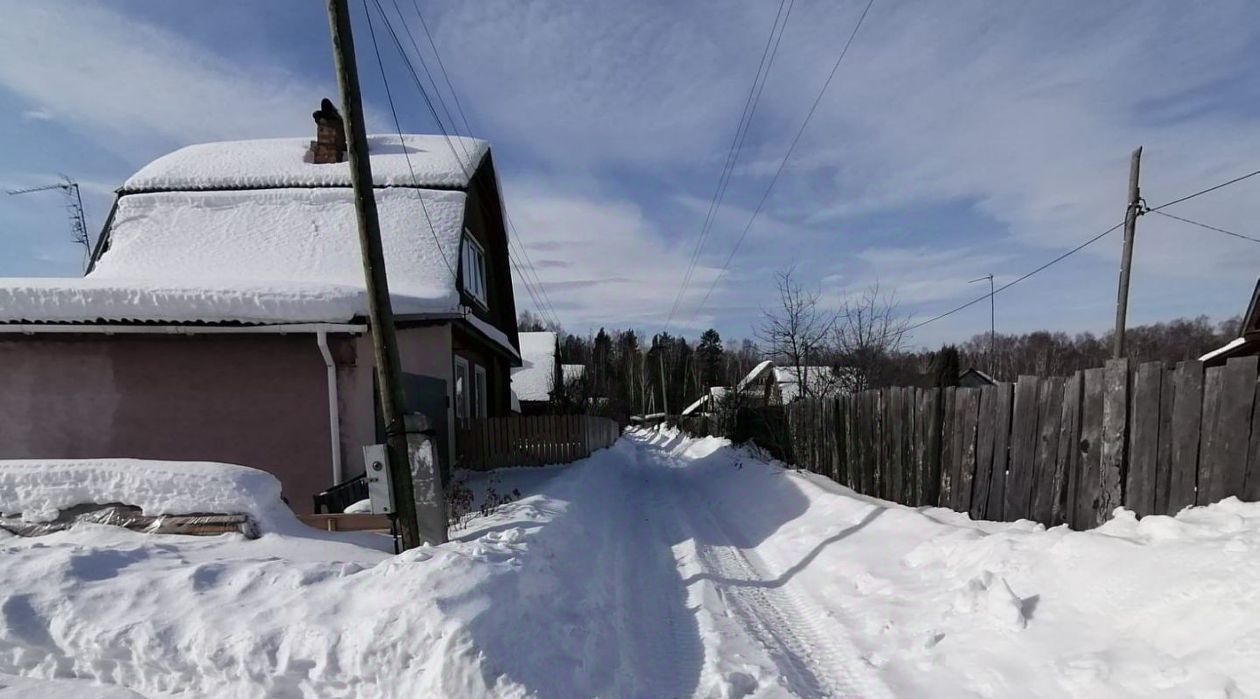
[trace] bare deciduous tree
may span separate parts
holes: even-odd
[[[900,353],[909,318],[900,314],[894,294],[883,294],[878,281],[859,294],[846,297],[832,332],[832,345],[846,371],[841,372],[840,379],[846,391],[858,391],[886,385],[893,374],[895,355]]]
[[[794,270],[790,268],[776,273],[776,283],[779,297],[777,307],[763,309],[763,320],[755,330],[756,337],[766,346],[765,355],[779,366],[792,371],[796,380],[800,397],[813,398],[816,383],[807,376],[807,367],[824,359],[829,353],[828,341],[836,324],[837,314],[819,306],[819,292],[805,290],[793,277]]]

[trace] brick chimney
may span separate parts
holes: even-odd
[[[338,111],[329,99],[325,98],[321,102],[321,108],[312,114],[317,126],[316,135],[316,140],[310,142],[310,162],[317,164],[337,163],[344,161],[347,147],[343,119]]]

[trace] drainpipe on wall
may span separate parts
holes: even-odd
[[[333,485],[341,484],[342,480],[342,470],[340,440],[338,395],[336,369],[327,341],[327,335],[326,331],[321,330],[316,333],[317,343],[326,367],[328,407],[330,426],[331,458],[332,464],[332,477]]]

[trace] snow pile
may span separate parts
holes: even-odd
[[[347,187],[351,185],[349,163],[315,164],[306,161],[310,138],[280,138],[190,145],[153,161],[127,180],[122,187],[122,192],[249,188],[314,187]],[[398,135],[373,135],[368,137],[374,185],[379,186],[464,187],[489,150],[487,141],[471,138],[408,134],[400,141]]]
[[[557,338],[555,332],[520,332],[519,341],[523,366],[512,369],[511,384],[512,390],[520,401],[549,401],[551,392],[555,389]]]
[[[136,194],[120,198],[111,227],[109,248],[90,275],[81,279],[0,279],[0,322],[87,322],[118,320],[146,321],[343,322],[368,314],[353,195],[350,189],[291,189],[262,191]],[[459,296],[451,269],[459,264],[465,193],[392,188],[376,192],[384,251],[397,313],[458,313]]]
[[[466,476],[473,493],[522,491],[522,498],[456,532],[456,541],[391,558],[328,533],[295,530],[248,542],[232,537],[189,538],[146,536],[115,528],[85,526],[38,539],[0,539],[0,675],[90,680],[129,688],[147,697],[754,697],[1227,697],[1260,695],[1260,507],[1234,501],[1138,521],[1125,512],[1097,531],[1079,533],[1028,523],[980,523],[946,510],[909,508],[864,497],[813,475],[789,471],[714,439],[691,439],[672,432],[638,432],[570,467],[511,470]]]
[[[178,514],[248,514],[265,530],[286,526],[293,518],[281,501],[281,485],[270,473],[242,466],[208,462],[185,462],[127,459],[103,459],[99,460],[0,460],[0,515],[19,515],[26,521],[53,521],[60,511],[77,505],[119,503],[140,507],[145,515]]]

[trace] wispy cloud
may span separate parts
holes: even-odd
[[[318,104],[328,86],[310,85],[281,69],[234,63],[179,35],[101,5],[53,1],[35,3],[11,1],[3,3],[4,20],[0,26],[0,86],[33,104],[30,114],[56,115],[69,127],[93,135],[105,147],[130,156],[138,146],[151,153],[153,148],[208,140],[287,135],[309,131],[305,106]]]

